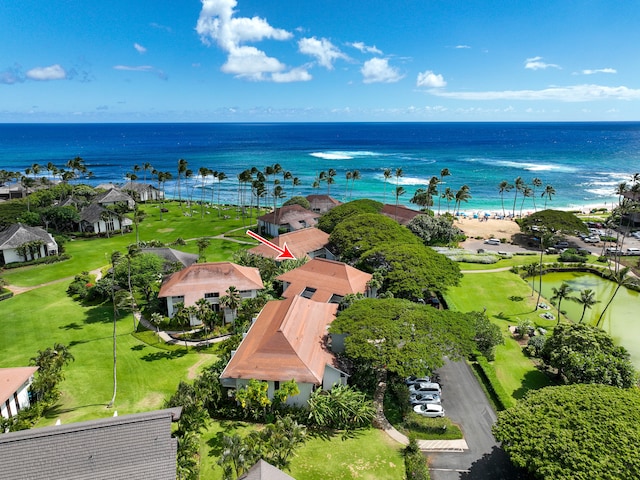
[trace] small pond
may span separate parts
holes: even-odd
[[[640,371],[640,293],[622,287],[618,292],[613,302],[606,311],[600,326],[613,337],[616,344],[624,346],[630,353],[632,361],[636,368]],[[558,288],[564,282],[568,283],[573,290],[570,296],[579,296],[580,291],[588,288],[594,291],[596,299],[600,302],[586,311],[583,322],[595,325],[600,315],[616,288],[616,284],[591,273],[579,272],[553,272],[543,276],[542,295],[549,300],[553,296],[552,288]],[[567,317],[577,323],[582,315],[582,305],[565,299],[561,305],[562,310],[566,312]],[[553,306],[551,311],[556,314]]]

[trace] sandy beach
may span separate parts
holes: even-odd
[[[454,225],[464,232],[469,238],[477,237],[488,238],[492,237],[510,239],[510,237],[520,231],[518,224],[515,221],[507,219],[502,220],[492,218],[485,220],[476,219],[467,217],[466,219],[461,219],[454,221]]]

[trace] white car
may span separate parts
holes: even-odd
[[[424,377],[420,377],[410,376],[405,379],[405,384],[408,386],[415,384],[422,383],[430,383],[431,381],[430,377],[426,376]]]
[[[441,395],[441,389],[439,384],[431,382],[427,383],[419,383],[413,384],[409,386],[409,390],[410,394],[414,394],[418,393],[425,394],[434,394]]]
[[[588,237],[584,238],[584,242],[587,243],[596,243],[600,242],[600,238],[596,236],[590,236],[592,237]]]
[[[411,405],[426,404],[441,404],[441,399],[440,395],[433,393],[434,394],[428,393],[417,393],[409,395],[409,402]]]
[[[492,238],[485,240],[484,243],[490,245],[500,245],[501,243],[499,239],[493,238]]]
[[[414,412],[421,415],[428,417],[445,417],[445,412],[444,408],[440,405],[434,404],[420,404],[414,406]]]

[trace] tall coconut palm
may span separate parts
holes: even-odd
[[[533,297],[535,289],[535,277],[538,272],[538,264],[536,262],[526,265],[525,270],[525,271],[528,277],[531,277],[531,287],[532,285],[531,296]]]
[[[542,182],[538,177],[534,177],[532,180],[532,188],[531,186],[532,192],[532,197],[533,201],[534,211],[535,213],[537,211],[536,202],[536,188],[538,188],[542,186]]]
[[[391,178],[392,174],[392,170],[388,168],[385,168],[383,172],[384,182],[383,199],[383,203],[386,203],[386,191],[387,181]]]
[[[218,216],[220,216],[220,197],[221,187],[220,183],[228,178],[226,174],[223,172],[218,172],[217,178],[218,184],[217,192],[218,198],[217,202],[218,208]]]
[[[346,171],[345,177],[346,179],[345,185],[346,183],[344,199],[345,201],[348,199],[348,195],[349,183],[352,178],[353,174],[353,172],[351,171]]]
[[[349,200],[351,200],[353,191],[353,188],[356,180],[360,180],[361,176],[360,171],[356,169],[352,173],[351,183],[351,187],[349,195]]]
[[[153,169],[152,165],[148,162],[144,162],[142,166],[143,174],[143,180],[145,184],[146,182],[146,180],[147,172],[151,172]]]
[[[628,286],[631,282],[629,275],[630,267],[625,267],[615,272],[611,272],[611,279],[616,283],[616,287],[613,293],[599,317],[596,324],[599,328],[605,313],[613,301],[618,292],[622,286]]]
[[[413,197],[409,201],[414,204],[419,206],[421,210],[427,210],[429,206],[433,205],[432,197],[428,193],[424,188],[418,188],[414,193]]]
[[[571,300],[582,305],[582,314],[578,323],[582,323],[587,309],[591,309],[595,305],[601,301],[596,300],[595,293],[592,289],[585,289],[580,291],[580,297],[570,297],[570,301]]]
[[[116,281],[115,278],[116,264],[121,260],[121,252],[116,251],[111,254],[112,273],[111,294],[113,306],[113,319],[112,340],[113,376],[113,391],[111,400],[107,405],[107,409],[113,406],[115,402],[117,391],[117,327],[118,305],[116,301],[115,290]]]
[[[500,194],[503,213],[503,217],[504,216],[506,215],[505,211],[504,202],[504,193],[507,192],[511,191],[511,190],[514,186],[507,181],[505,180],[504,180],[500,182],[499,187],[499,192]]]
[[[547,200],[551,201],[553,196],[557,193],[556,192],[553,186],[548,184],[543,191],[541,195],[541,197],[546,197],[544,207],[546,210],[547,206]]]
[[[523,197],[521,203],[520,212],[520,216],[522,219],[522,212],[524,203],[526,199],[533,196],[533,192],[532,188],[527,185],[524,185],[522,189],[522,195]]]
[[[177,174],[177,187],[180,207],[182,212],[184,212],[182,203],[181,190],[181,180],[188,168],[188,162],[184,159],[178,159]]]
[[[397,221],[397,212],[399,201],[400,196],[404,195],[407,191],[401,186],[396,186],[395,193],[396,202],[395,205],[395,215]]]
[[[467,202],[471,198],[470,189],[467,185],[463,185],[455,194],[455,202],[454,209],[457,213],[460,208],[462,202]]]
[[[519,192],[524,188],[525,184],[524,180],[519,176],[515,179],[514,184],[515,189],[514,196],[514,201],[513,205],[512,216],[515,217],[515,213],[516,203],[518,192]]]
[[[232,314],[232,319],[235,320],[237,316],[237,312],[241,304],[242,300],[241,296],[239,292],[235,286],[231,286],[225,291],[226,295],[219,298],[219,302],[220,306],[224,309],[229,309]]]
[[[206,178],[213,172],[209,168],[205,167],[200,167],[198,171],[201,178],[201,198],[200,202],[201,210],[201,218],[204,218],[204,197]]]
[[[451,175],[450,170],[447,168],[442,168],[440,172],[440,177],[438,183],[439,184],[443,184],[443,181],[444,177],[449,176]],[[438,201],[438,215],[440,215],[440,199],[444,196],[440,195],[439,194]]]
[[[396,183],[396,188],[399,184],[399,180],[404,174],[403,169],[401,168],[397,168],[395,171]]]
[[[334,177],[337,175],[336,169],[330,168],[327,173],[326,179],[327,185],[327,194],[330,195],[330,189],[331,185],[335,183]]]
[[[446,187],[445,190],[441,196],[441,198],[445,199],[447,203],[447,213],[449,213],[450,207],[450,201],[455,199],[455,195],[453,191],[450,187]]]
[[[542,289],[543,267],[543,255],[547,247],[551,245],[554,235],[550,232],[546,231],[546,228],[543,228],[540,232],[540,252],[539,269],[540,267],[539,276],[539,281],[538,298],[537,296],[535,311],[539,308],[540,301]]]
[[[560,322],[561,316],[561,304],[564,298],[565,299],[573,298],[569,296],[573,291],[573,289],[568,283],[564,282],[558,288],[554,287],[552,288],[553,294],[551,300],[556,302],[557,310],[557,324],[561,323]]]
[[[434,196],[438,196],[438,185],[440,181],[438,177],[432,176],[427,187],[426,192],[428,201],[427,210],[429,210],[429,207],[433,206],[434,204],[433,200]]]

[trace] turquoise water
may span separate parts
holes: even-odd
[[[195,175],[187,182],[194,198],[200,198],[201,183],[196,173],[201,166],[224,172],[229,178],[221,183],[221,199],[227,202],[237,201],[238,173],[253,166],[260,168],[277,163],[300,179],[299,187],[283,182],[287,196],[329,192],[340,200],[367,197],[394,204],[396,184],[407,191],[398,200],[406,205],[417,188],[423,187],[446,167],[451,172],[441,189],[448,187],[456,192],[463,184],[470,187],[471,199],[460,208],[469,211],[498,211],[502,207],[497,185],[503,180],[511,182],[519,176],[529,184],[536,177],[555,188],[556,193],[549,205],[555,208],[578,208],[617,201],[614,191],[617,184],[640,170],[640,123],[316,123],[310,124],[0,124],[0,168],[21,171],[35,163],[46,165],[49,161],[61,168],[71,158],[81,156],[95,176],[87,183],[122,182],[135,165],[149,163],[158,170],[176,173],[178,159],[184,158]],[[314,190],[312,184],[318,172],[336,169],[335,185]],[[524,204],[517,200],[516,210],[532,211],[545,205],[539,188],[534,199],[529,197]],[[346,171],[360,171],[361,180],[346,183]],[[385,180],[383,171],[402,169],[403,175]],[[506,210],[514,208],[512,192],[504,195]],[[210,176],[204,183],[206,199],[214,182]],[[170,181],[166,191],[171,197],[175,187]],[[139,179],[144,180],[145,172],[139,171]],[[442,201],[441,208],[446,210],[446,202]]]
[[[634,364],[640,371],[640,321],[638,321],[638,311],[640,307],[640,293],[622,287],[607,310],[600,326],[612,336],[617,344],[623,346],[629,351]],[[544,275],[542,291],[545,298],[549,299],[553,296],[552,288],[558,288],[563,282],[567,282],[573,290],[570,296],[579,296],[580,291],[588,288],[596,292],[596,299],[600,302],[591,309],[586,311],[583,322],[595,325],[600,315],[616,288],[616,284],[593,274],[582,272],[555,272]],[[561,305],[562,310],[566,312],[567,317],[573,321],[579,322],[582,312],[582,305],[564,299]]]

